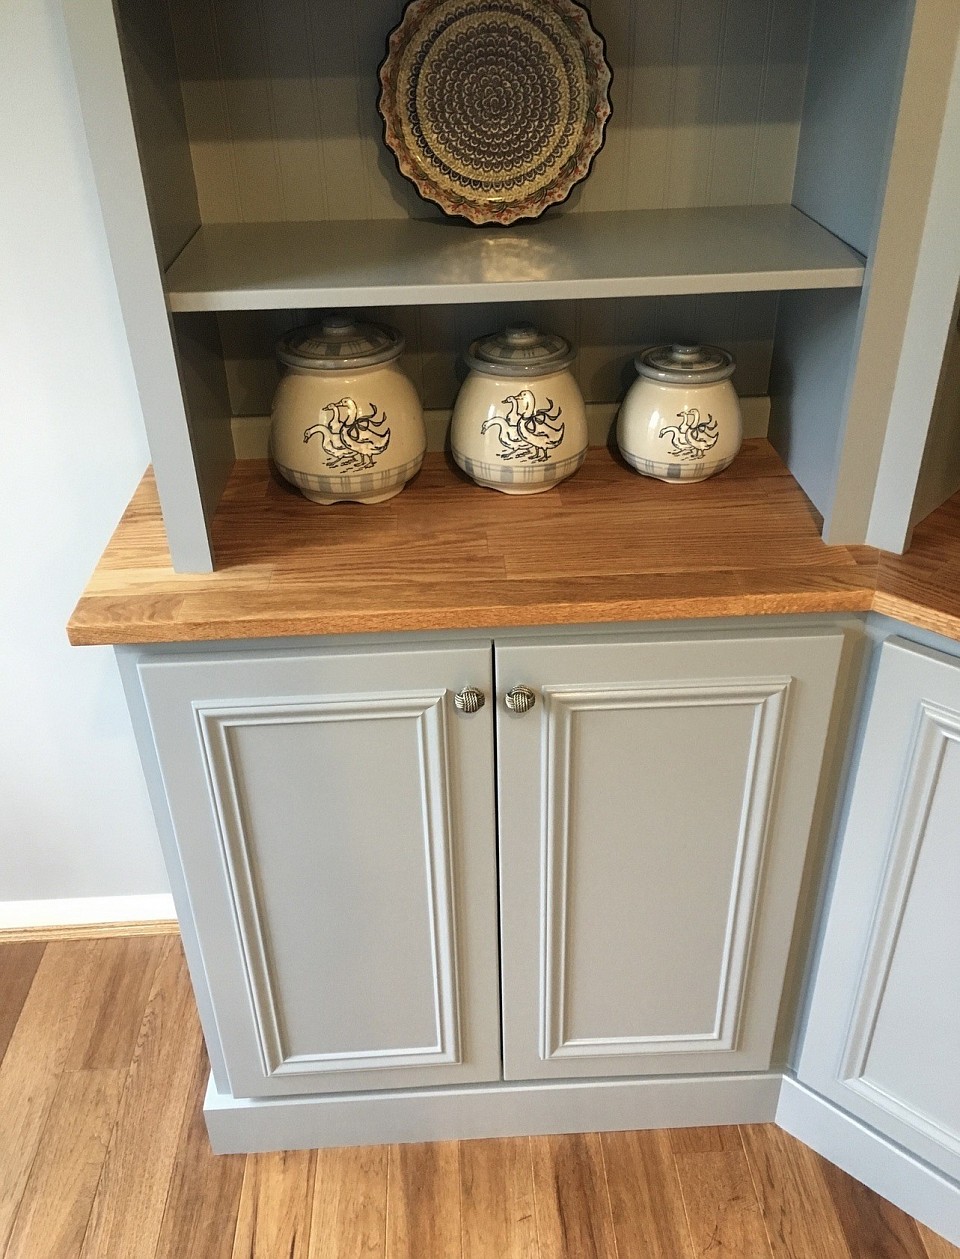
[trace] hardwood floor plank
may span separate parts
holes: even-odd
[[[669,1133],[661,1130],[601,1134],[601,1145],[613,1219],[614,1232],[619,1259],[691,1259],[693,1251]]]
[[[167,936],[137,1042],[81,1253],[84,1259],[138,1259],[155,1254],[184,1119],[196,1077],[196,1063],[202,1051],[198,1018],[179,940]]]
[[[98,963],[77,1032],[66,1063],[66,1069],[126,1069],[132,1060],[145,1010],[166,940],[162,935],[97,940]]]
[[[742,1144],[738,1142],[739,1148],[674,1154],[695,1255],[719,1259],[727,1255],[735,1259],[772,1259],[761,1211]]]
[[[7,1244],[69,1049],[76,1031],[87,988],[92,979],[95,950],[91,941],[47,944],[0,1067],[0,1223],[0,1254]]]
[[[834,1205],[852,1259],[929,1259],[912,1218],[828,1161],[814,1154]]]
[[[424,1259],[428,1256],[446,1259],[457,1259],[461,1252],[461,1214],[458,1142],[394,1145],[390,1147],[389,1156],[386,1259]]]
[[[459,1151],[463,1259],[529,1259],[537,1254],[538,1247],[530,1144],[527,1138],[461,1141]]]
[[[193,1254],[208,1259],[231,1259],[246,1157],[242,1155],[214,1155],[210,1147],[203,1115],[203,1099],[209,1069],[206,1053],[197,1054],[194,1080],[191,1089],[192,1102],[187,1107],[178,1141],[177,1154],[165,1206],[155,1259],[182,1259]]]
[[[246,1159],[232,1254],[234,1259],[308,1259],[315,1159],[313,1151],[295,1151],[250,1155]]]
[[[929,1259],[960,1259],[960,1249],[917,1221],[915,1221],[916,1227]]]
[[[740,1127],[740,1131],[774,1259],[849,1259],[849,1250],[831,1197],[814,1154],[810,1149],[773,1124]]]
[[[5,1255],[5,1259],[74,1259],[80,1251],[118,1108],[126,1072],[115,1070],[67,1072],[62,1075],[47,1118]]]
[[[0,947],[0,1061],[2,1061],[45,949],[44,943],[24,942]]]
[[[743,1148],[737,1126],[701,1126],[671,1129],[669,1133],[670,1146],[674,1154],[718,1153],[725,1151],[738,1151]]]
[[[531,1147],[540,1259],[616,1259],[616,1243],[609,1197],[607,1191],[599,1134],[531,1137]]]
[[[318,1150],[313,1196],[309,1259],[384,1259],[386,1251],[386,1230],[389,1147],[377,1146]]]

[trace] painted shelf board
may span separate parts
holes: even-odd
[[[166,272],[167,303],[174,312],[365,305],[394,305],[667,295],[861,286],[864,273],[864,258],[805,214],[788,205],[754,206],[565,214],[510,228],[478,228],[443,220],[407,220],[210,224],[202,226]]]
[[[440,453],[429,453],[421,474],[400,495],[379,506],[310,504],[272,473],[265,460],[238,461],[212,528],[218,572],[196,575],[172,572],[154,484],[149,473],[141,483],[69,623],[74,645],[213,640],[299,635],[702,618],[720,616],[867,611],[873,604],[879,553],[867,547],[827,546],[819,536],[820,519],[769,443],[754,438],[727,472],[703,483],[679,487],[637,476],[604,448],[593,448],[579,473],[547,494],[514,498],[474,486]]]

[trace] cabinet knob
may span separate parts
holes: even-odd
[[[510,689],[505,696],[506,707],[511,711],[521,715],[530,711],[536,705],[536,693],[526,685],[519,685]]]
[[[470,714],[478,712],[485,705],[485,694],[476,687],[466,687],[454,695],[454,702],[457,709],[462,712]]]

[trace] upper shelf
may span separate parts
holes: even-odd
[[[507,229],[471,227],[445,220],[363,220],[280,223],[211,224],[201,227],[165,273],[169,307],[174,312],[622,297],[861,286],[864,273],[864,257],[789,204],[566,214]]]

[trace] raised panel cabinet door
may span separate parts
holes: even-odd
[[[669,640],[500,645],[496,648],[503,1006],[506,1079],[755,1070],[768,1067],[843,640],[840,630],[772,636],[684,636]],[[528,686],[536,704],[524,714],[506,708],[516,685]]]
[[[884,644],[846,824],[798,1071],[799,1079],[955,1179],[960,1180],[960,720],[960,661],[894,639]]]
[[[140,661],[139,672],[194,915],[231,1091],[243,1097],[484,1081],[500,1079],[494,775],[490,643],[455,647],[149,657]],[[468,685],[484,693],[489,702],[476,713],[458,711],[454,695]]]

